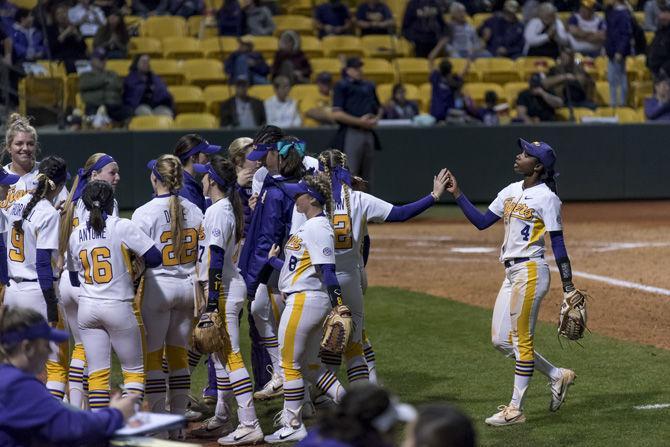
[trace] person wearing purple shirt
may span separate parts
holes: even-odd
[[[479,35],[485,43],[487,49],[490,54],[496,57],[504,57],[515,58],[521,55],[525,44],[524,37],[524,29],[523,25],[516,16],[519,6],[517,0],[507,0],[504,4],[503,10],[495,14],[484,22],[477,31]]]
[[[331,0],[320,5],[315,9],[314,16],[316,27],[319,33],[319,37],[321,38],[327,35],[335,35],[348,34],[352,23],[350,13],[348,7],[339,0]]]
[[[0,0],[0,25],[5,33],[6,34],[11,34],[13,27],[15,15],[18,9],[18,7],[12,3],[7,0]]]
[[[608,65],[607,76],[610,87],[610,105],[614,107],[619,106],[624,106],[626,103],[628,86],[625,65],[626,57],[631,54],[631,39],[633,35],[632,18],[631,14],[624,0],[614,0],[613,4],[607,7],[605,12],[606,32],[605,49],[608,59]]]
[[[392,14],[388,6],[382,0],[369,0],[360,4],[356,13],[356,23],[362,35],[379,34],[388,34],[392,32],[394,22]]]
[[[231,83],[241,78],[247,79],[251,85],[269,84],[267,77],[271,70],[260,52],[253,51],[253,42],[249,40],[240,38],[238,50],[230,54],[224,63],[225,71],[228,75]]]
[[[653,97],[644,99],[644,110],[647,121],[670,121],[670,78],[663,76],[656,81],[655,88],[655,93]]]
[[[174,150],[174,154],[181,160],[184,168],[184,185],[179,195],[188,200],[200,208],[204,214],[206,205],[201,183],[195,179],[195,170],[193,165],[196,163],[203,164],[207,164],[207,155],[219,152],[222,148],[216,145],[212,145],[198,134],[188,134],[181,137],[178,141]]]

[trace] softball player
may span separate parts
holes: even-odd
[[[81,222],[88,222],[89,214],[80,198],[84,188],[89,181],[98,180],[107,181],[115,189],[120,179],[118,163],[110,156],[103,153],[97,153],[90,156],[83,167],[78,170],[78,174],[72,185],[73,192],[69,203],[65,209],[65,217],[61,220],[59,251],[63,255],[72,230]],[[88,403],[85,393],[87,386],[88,376],[85,353],[79,332],[77,319],[79,288],[73,286],[68,275],[61,275],[59,283],[59,300],[65,315],[67,324],[74,342],[68,373],[68,399],[70,404],[76,407],[85,408]],[[115,199],[112,215],[118,217],[118,204]]]
[[[7,218],[4,212],[0,212],[0,306],[2,306],[2,296],[4,296],[4,290],[9,281],[8,275],[7,256],[7,252],[4,233],[8,232]],[[7,173],[4,169],[0,169],[0,200],[4,200],[11,185],[15,184],[19,180],[18,176]]]
[[[305,215],[307,220],[290,238],[285,244],[283,261],[278,259],[279,247],[274,244],[269,254],[269,263],[275,268],[280,268],[279,289],[287,296],[285,309],[281,316],[279,327],[279,339],[282,369],[284,373],[284,406],[281,416],[281,428],[271,435],[265,436],[265,441],[270,444],[302,440],[307,434],[302,418],[302,407],[305,396],[305,378],[338,403],[344,395],[344,389],[334,374],[326,369],[318,358],[323,322],[332,308],[342,303],[342,293],[335,273],[334,234],[329,219],[324,213],[330,214],[331,193],[328,181],[325,177],[307,176],[298,183],[285,183],[284,188],[296,201],[297,210]]]
[[[69,240],[67,256],[67,266],[74,285],[80,284],[78,319],[80,335],[85,348],[89,371],[89,407],[95,409],[109,406],[111,366],[111,347],[121,363],[125,392],[143,395],[145,378],[143,356],[143,345],[138,320],[134,313],[133,302],[135,294],[131,277],[130,252],[142,257],[147,268],[158,267],[161,263],[161,254],[155,246],[153,240],[145,234],[130,220],[111,216],[114,204],[113,186],[103,181],[91,181],[85,188],[81,198],[90,215],[88,222],[81,222],[73,231]]]
[[[369,380],[368,366],[364,357],[363,342],[364,315],[362,281],[360,267],[363,240],[367,232],[367,222],[400,222],[405,221],[423,212],[439,200],[445,189],[447,178],[446,169],[441,170],[434,179],[432,192],[424,198],[404,206],[395,206],[364,192],[352,190],[352,178],[347,166],[346,155],[338,150],[330,149],[319,154],[319,167],[330,181],[333,199],[331,219],[335,236],[335,256],[337,263],[337,277],[343,291],[344,302],[351,310],[355,329],[349,345],[344,353],[347,364],[347,375],[350,383],[360,380]],[[324,352],[320,354],[324,363],[335,373],[339,367],[340,356]]]
[[[203,227],[204,238],[199,251],[204,261],[201,265],[207,267],[200,270],[202,280],[208,280],[208,290],[207,311],[219,310],[225,317],[226,329],[230,337],[231,349],[224,359],[221,352],[214,357],[218,378],[221,369],[225,367],[238,407],[239,425],[235,430],[218,440],[219,445],[240,445],[257,443],[263,440],[263,434],[256,415],[252,394],[253,386],[248,372],[245,367],[240,349],[240,316],[246,295],[246,286],[236,264],[244,228],[244,212],[240,198],[237,192],[237,176],[235,165],[228,159],[218,156],[213,156],[211,162],[206,165],[195,165],[196,172],[203,174],[203,190],[213,203],[206,211]],[[218,408],[225,400],[224,395],[219,395],[217,404]]]
[[[164,351],[168,365],[169,410],[174,414],[184,414],[189,401],[190,379],[187,351],[189,346],[194,310],[195,291],[194,284],[195,264],[197,257],[199,232],[204,216],[197,206],[178,195],[183,185],[183,168],[179,159],[172,155],[164,155],[155,160],[150,161],[148,166],[151,171],[150,180],[155,194],[154,198],[133,213],[132,222],[154,241],[155,246],[162,252],[162,266],[146,269],[144,276],[144,292],[141,304],[141,312],[146,332],[147,363],[146,398],[152,412],[166,412],[166,396],[165,375],[162,369],[162,361]]]
[[[13,204],[7,214],[8,225],[7,262],[10,281],[5,293],[4,304],[28,307],[37,310],[52,324],[59,323],[58,300],[54,286],[54,272],[52,268],[52,254],[55,258],[58,247],[59,231],[59,212],[53,207],[53,202],[62,190],[67,179],[66,161],[54,156],[42,160],[37,177],[37,187],[33,193],[24,196]],[[47,364],[47,387],[53,396],[63,399],[67,377],[67,349],[59,349],[52,353]]]
[[[556,194],[554,176],[555,153],[549,145],[543,142],[528,142],[520,138],[517,142],[522,152],[516,156],[514,167],[515,172],[524,176],[523,180],[511,184],[499,192],[486,214],[479,212],[462,193],[455,178],[450,174],[450,184],[447,190],[453,194],[465,215],[478,229],[483,230],[503,218],[505,234],[499,258],[505,267],[505,277],[494,307],[492,325],[492,341],[495,347],[506,355],[515,357],[516,363],[513,393],[510,403],[485,421],[488,425],[499,426],[523,423],[526,419],[523,412],[523,400],[534,370],[538,370],[550,379],[552,394],[549,410],[557,411],[565,399],[568,389],[576,377],[572,370],[556,367],[534,350],[534,330],[541,302],[549,289],[550,281],[549,267],[544,259],[544,233],[549,232],[553,250],[560,273],[564,291],[568,292],[574,290],[570,264],[563,238],[561,216],[561,202]]]
[[[174,153],[182,162],[184,173],[184,178],[183,187],[178,194],[195,204],[204,214],[206,207],[206,202],[201,183],[195,178],[194,164],[199,163],[203,164],[207,162],[207,156],[221,151],[221,147],[216,145],[211,145],[207,140],[196,134],[188,134],[181,137],[175,146]]]

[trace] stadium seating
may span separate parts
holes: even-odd
[[[131,60],[117,59],[111,59],[106,61],[106,67],[107,69],[116,73],[121,77],[125,77],[128,75],[130,66],[132,61]]]
[[[314,24],[312,19],[303,15],[296,15],[290,14],[288,15],[277,15],[273,17],[274,22],[276,26],[275,36],[279,36],[283,31],[292,30],[302,35],[314,35]]]
[[[583,118],[587,116],[595,116],[595,112],[593,110],[586,108],[581,108],[577,107],[573,109],[575,122],[581,123]],[[563,107],[556,110],[556,116],[558,120],[563,121],[570,121],[570,111],[568,107]]]
[[[150,63],[152,71],[163,79],[164,82],[168,85],[180,85],[184,83],[184,75],[181,63],[173,59],[152,59]]]
[[[392,82],[396,79],[392,65],[387,60],[380,58],[363,58],[363,70],[365,78],[378,84]]]
[[[395,62],[399,75],[399,82],[417,84],[428,81],[429,71],[428,60],[421,58],[408,57],[406,58],[397,58]]]
[[[389,59],[392,59],[396,57],[406,57],[410,55],[411,45],[403,38],[399,38],[389,35],[367,35],[360,38],[360,44],[366,57],[381,57]]]
[[[615,116],[618,118],[619,123],[637,123],[644,122],[644,117],[639,114],[635,109],[627,107],[612,108],[610,107],[601,107],[596,110],[596,116],[604,117]]]
[[[475,29],[479,29],[479,28],[485,21],[489,19],[492,15],[491,13],[477,13],[472,16],[472,24]]]
[[[293,86],[290,92],[290,97],[298,101],[301,101],[305,99],[316,97],[317,99],[320,95],[317,85],[313,84],[298,84]]]
[[[138,54],[146,54],[152,57],[163,57],[162,43],[160,39],[152,37],[134,37],[130,39],[128,50],[129,56],[134,56]]]
[[[167,116],[157,115],[153,116],[136,116],[132,118],[128,126],[128,130],[154,130],[171,129],[174,123],[173,119]]]
[[[265,59],[273,58],[278,48],[278,39],[273,36],[254,36],[248,35],[243,37],[245,39],[251,40],[254,46],[254,50],[261,53]],[[233,50],[237,49],[237,44]]]
[[[361,45],[360,39],[358,37],[349,35],[334,35],[330,36],[325,36],[322,40],[322,47],[326,56],[331,57],[338,57],[339,55],[343,55],[347,57],[354,56],[362,57],[364,55],[364,51]]]
[[[201,40],[201,44],[200,46],[204,53],[206,58],[222,60],[238,48],[238,43],[236,37],[225,36],[223,37],[209,37]]]
[[[504,85],[504,97],[511,108],[517,107],[516,106],[517,99],[520,92],[528,88],[528,82],[509,82]]]
[[[473,100],[478,106],[484,106],[484,98],[487,91],[494,91],[498,96],[498,98],[504,98],[504,93],[503,88],[499,84],[493,83],[466,83],[463,88],[463,92],[470,96]]]
[[[264,101],[275,95],[273,85],[254,85],[250,87],[248,92],[250,97],[251,96]]]
[[[508,58],[499,58],[482,58],[476,59],[472,65],[471,70],[478,74],[479,79],[483,82],[491,82],[501,84],[508,82],[515,82],[521,80],[519,73],[516,69],[514,61]]]
[[[393,86],[396,84],[390,83],[386,83],[378,85],[376,90],[379,101],[383,104],[385,104],[391,99]],[[419,104],[420,109],[423,110],[423,101],[420,95],[419,89],[416,85],[410,84],[404,84],[407,99],[415,101]]]
[[[610,99],[610,94],[609,83],[606,81],[596,81],[595,86],[596,91],[595,92],[595,101],[597,105],[601,106],[605,106],[609,105]]]
[[[235,95],[234,87],[227,85],[210,85],[205,88],[203,95],[206,102],[206,110],[210,113],[220,118],[220,111],[221,103]]]
[[[182,66],[186,82],[203,88],[208,85],[217,84],[225,82],[226,76],[223,67],[223,63],[219,61],[211,59],[191,59],[183,62]]]
[[[320,58],[324,56],[323,50],[321,46],[321,41],[317,38],[313,36],[309,36],[301,36],[301,49],[309,59],[316,58]]]
[[[203,113],[206,109],[206,105],[202,89],[196,86],[169,86],[169,92],[173,95],[175,109],[175,113],[179,114],[184,113]]]
[[[219,121],[216,116],[208,113],[182,113],[177,115],[174,121],[173,128],[186,130],[191,129],[214,129],[219,127]]]
[[[533,73],[540,72],[545,73],[556,64],[551,58],[543,57],[521,57],[515,60],[515,69],[521,77],[521,80],[527,81]]]
[[[140,30],[141,36],[159,38],[170,37],[187,36],[188,34],[186,21],[184,18],[177,16],[152,16],[143,21]]]
[[[310,62],[312,69],[312,78],[315,79],[317,75],[321,72],[327,72],[331,74],[334,78],[339,78],[342,68],[342,64],[338,59],[334,58],[315,58],[310,60]]]
[[[631,84],[629,89],[630,95],[630,101],[634,107],[642,107],[644,99],[653,95],[653,83],[650,81],[637,81],[632,83]]]
[[[168,58],[183,59],[200,58],[204,58],[204,52],[200,46],[200,40],[190,37],[185,37],[167,37],[163,39],[163,57]]]

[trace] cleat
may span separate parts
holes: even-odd
[[[516,407],[510,406],[506,406],[502,405],[497,408],[502,411],[500,411],[485,420],[485,423],[492,426],[501,426],[512,425],[526,422],[526,419],[524,415],[522,410]]]
[[[219,437],[230,433],[233,429],[232,420],[229,418],[223,419],[216,416],[213,416],[208,419],[199,427],[191,430],[190,435],[199,438],[210,438]]]
[[[295,427],[288,424],[282,427],[274,433],[270,435],[264,437],[264,441],[269,444],[274,444],[299,441],[303,439],[307,436],[307,431],[303,423],[301,423]]]
[[[273,373],[272,378],[269,382],[268,381],[262,390],[258,391],[253,394],[254,399],[261,400],[269,400],[283,395],[283,380],[281,376],[277,373]]]
[[[256,421],[249,425],[240,423],[236,429],[232,432],[223,437],[219,438],[217,441],[219,445],[227,446],[256,444],[264,441],[264,435],[257,419]]]
[[[576,377],[575,372],[569,369],[560,368],[561,376],[558,380],[553,380],[550,382],[552,395],[549,408],[553,412],[557,411],[563,403],[566,397],[569,387],[573,384]]]

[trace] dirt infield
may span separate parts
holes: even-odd
[[[593,295],[589,308],[589,328],[595,333],[670,349],[670,277],[665,264],[670,257],[670,202],[648,202],[610,202],[565,204],[563,215],[565,239],[573,270],[575,284]],[[370,285],[394,286],[441,296],[486,308],[492,308],[503,277],[503,268],[498,261],[498,252],[503,236],[503,227],[501,223],[481,233],[460,216],[452,218],[427,218],[404,224],[370,225],[372,249],[367,270]],[[540,318],[545,321],[556,322],[562,294],[558,273],[553,270],[551,289],[541,308]],[[549,266],[556,267],[551,257]]]

